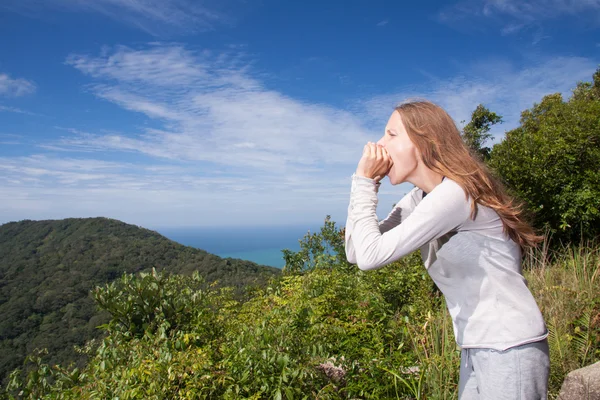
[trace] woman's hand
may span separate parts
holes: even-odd
[[[356,175],[373,179],[378,182],[388,173],[394,163],[384,147],[368,141],[363,150],[363,154],[360,160],[356,171]]]

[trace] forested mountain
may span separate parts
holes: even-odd
[[[196,271],[209,283],[217,281],[219,285],[235,287],[240,295],[246,287],[265,284],[269,277],[279,273],[278,269],[243,260],[221,258],[205,251],[181,245],[168,239],[153,231],[108,218],[73,219],[11,222],[0,226],[0,378],[4,379],[10,371],[22,364],[24,357],[36,348],[47,348],[50,355],[49,362],[63,364],[71,360],[84,361],[72,348],[100,334],[96,327],[108,321],[108,314],[98,312],[89,291],[97,286],[114,280],[125,274],[155,269],[180,274],[189,275]]]

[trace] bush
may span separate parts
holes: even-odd
[[[506,182],[516,196],[525,201],[533,215],[536,228],[548,230],[556,242],[575,243],[596,238],[600,235],[600,125],[597,120],[600,113],[600,69],[593,75],[593,82],[579,83],[568,101],[564,101],[559,93],[543,97],[541,102],[521,114],[521,126],[506,133],[506,139],[493,147],[489,164]]]

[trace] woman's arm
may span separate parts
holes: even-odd
[[[347,257],[350,262],[357,263],[360,269],[365,270],[376,269],[388,264],[408,254],[429,242],[461,226],[470,217],[470,204],[462,188],[454,181],[446,179],[424,198],[402,222],[387,232],[381,233],[376,213],[377,199],[377,191],[374,184],[354,175],[348,218],[351,228],[351,241],[354,258]]]
[[[407,218],[418,203],[415,197],[419,189],[415,187],[415,188],[405,195],[394,207],[385,219],[379,222],[379,229],[381,233],[385,233],[401,223],[401,221]],[[346,257],[350,263],[356,263],[356,255],[352,238],[352,233],[354,229],[354,225],[352,220],[350,217],[351,213],[350,206],[349,206],[347,219],[345,229],[345,245]],[[357,176],[355,177],[359,180],[363,180],[374,185],[377,193],[379,186],[373,179]],[[355,180],[353,175],[352,191],[355,191]]]

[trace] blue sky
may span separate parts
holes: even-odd
[[[318,224],[328,214],[343,225],[348,202],[350,179],[366,141],[377,141],[395,104],[411,96],[431,99],[447,109],[459,125],[480,102],[504,117],[504,123],[493,130],[497,143],[506,131],[518,126],[519,113],[550,93],[560,92],[567,96],[578,81],[589,81],[600,61],[600,2],[596,0],[491,0],[448,2],[349,1],[124,0],[2,0],[0,10],[0,223],[25,219],[105,216],[151,228],[180,226]],[[391,186],[386,179],[381,189],[379,213],[382,217],[411,185]]]

